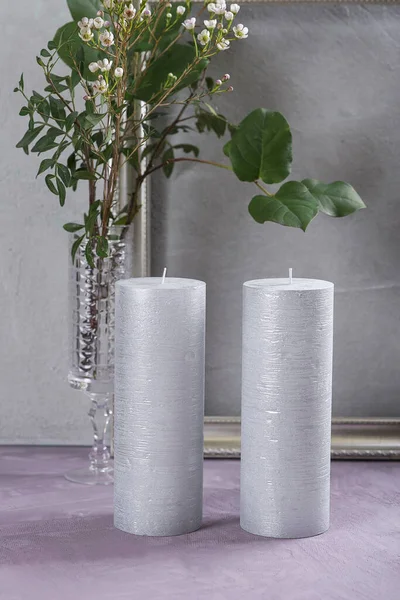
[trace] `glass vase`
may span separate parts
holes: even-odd
[[[92,485],[105,485],[113,483],[113,470],[108,446],[109,430],[112,421],[114,378],[114,340],[115,284],[117,280],[130,277],[132,272],[133,243],[130,234],[126,227],[112,227],[109,232],[109,256],[105,259],[95,258],[94,268],[89,265],[85,257],[85,243],[79,247],[73,263],[69,257],[69,297],[70,301],[69,332],[70,341],[68,382],[72,388],[82,391],[90,401],[89,416],[92,424],[94,440],[87,467],[66,473],[66,478],[75,482]],[[70,235],[69,245],[70,257],[72,245],[79,236],[79,232]]]

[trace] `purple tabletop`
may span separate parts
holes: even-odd
[[[332,513],[330,530],[321,536],[300,540],[271,540],[245,533],[239,527],[239,461],[210,460],[205,462],[204,521],[202,529],[189,535],[171,538],[139,538],[114,529],[112,513],[112,488],[83,486],[66,481],[61,474],[65,471],[85,464],[87,450],[76,448],[40,448],[2,447],[0,454],[0,600],[128,600],[197,599],[220,600],[400,600],[400,463],[364,462],[333,462],[332,467]]]

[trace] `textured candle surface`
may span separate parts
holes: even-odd
[[[303,279],[270,279],[250,281],[244,284],[243,295],[242,436],[241,475],[241,526],[251,533],[271,537],[294,538],[316,535],[326,530],[329,526],[331,403],[333,320],[333,284],[329,282]]]
[[[117,528],[139,535],[165,536],[187,533],[200,527],[202,518],[204,387],[205,315],[205,283],[197,280],[167,278],[163,284],[159,278],[143,278],[118,281],[116,288],[115,411],[115,460],[114,523]]]

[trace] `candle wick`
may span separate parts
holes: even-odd
[[[165,283],[165,279],[167,274],[167,267],[165,267],[163,272],[162,281],[161,283],[163,284]]]
[[[292,279],[293,269],[291,268],[289,268],[289,283],[292,284]]]

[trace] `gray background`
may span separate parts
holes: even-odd
[[[254,191],[224,171],[188,166],[176,168],[176,176],[161,190],[160,180],[154,182],[153,273],[158,274],[167,263],[170,274],[202,278],[208,283],[207,413],[212,414],[236,414],[239,410],[241,282],[256,277],[285,275],[290,265],[298,276],[328,278],[337,285],[334,408],[336,415],[398,415],[399,362],[398,235],[399,216],[400,82],[399,74],[400,14],[399,7],[303,5],[269,6],[243,5],[239,19],[250,27],[251,36],[220,56],[216,76],[230,71],[235,93],[224,98],[220,108],[233,120],[239,121],[250,109],[259,106],[281,110],[289,120],[294,134],[294,177],[314,176],[327,181],[342,178],[356,186],[370,208],[346,220],[317,219],[306,234],[272,224],[256,225],[247,214],[247,205]],[[24,119],[18,117],[19,98],[11,92],[23,70],[29,87],[41,91],[41,77],[34,57],[61,24],[69,19],[64,1],[24,0],[4,3],[0,73],[1,134],[0,159],[1,202],[0,271],[0,368],[1,396],[0,442],[77,443],[91,441],[84,396],[69,389],[66,382],[67,330],[67,238],[60,226],[80,214],[86,194],[71,196],[62,211],[41,180],[35,180],[38,161],[13,148],[26,129]],[[221,159],[221,142],[205,135],[202,140],[202,157]]]
[[[216,77],[229,71],[235,92],[222,98],[221,111],[237,123],[250,110],[259,106],[282,111],[291,125],[294,137],[294,159],[293,178],[314,177],[328,182],[342,178],[354,185],[369,207],[345,220],[319,216],[305,233],[273,224],[257,225],[247,213],[248,202],[258,190],[250,184],[240,184],[231,173],[199,165],[179,165],[168,186],[159,178],[154,184],[153,274],[160,273],[166,263],[170,274],[203,278],[208,284],[207,413],[213,415],[240,414],[241,288],[243,281],[259,277],[286,276],[290,265],[296,276],[332,280],[336,286],[334,385],[334,414],[338,416],[392,416],[400,414],[399,394],[400,384],[399,304],[400,136],[400,9],[394,6],[246,5],[241,8],[240,20],[249,25],[251,34],[248,39],[235,44],[233,52],[221,53]],[[202,157],[224,161],[221,151],[222,143],[210,135],[202,140]]]

